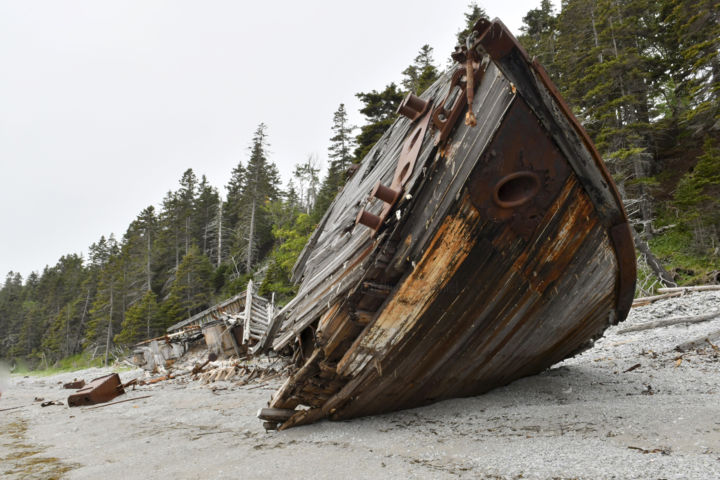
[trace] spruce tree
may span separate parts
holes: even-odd
[[[319,191],[313,217],[317,220],[322,217],[337,193],[346,182],[348,168],[353,161],[352,152],[355,144],[352,134],[354,127],[350,126],[344,104],[341,104],[333,115],[332,134],[328,151],[329,164],[327,172]]]
[[[464,26],[456,35],[458,44],[465,45],[466,39],[474,26],[480,18],[489,18],[486,12],[482,7],[478,6],[477,2],[473,1],[468,4],[467,11],[464,15]]]
[[[366,124],[360,127],[360,131],[356,138],[357,146],[354,151],[355,157],[355,161],[358,162],[362,160],[390,126],[397,117],[396,111],[400,103],[405,96],[395,83],[389,83],[381,93],[375,90],[366,93],[362,92],[355,95],[364,105],[359,111],[366,117]]]
[[[180,188],[176,194],[176,217],[174,220],[178,225],[181,234],[182,256],[187,254],[193,241],[193,219],[198,190],[198,183],[197,178],[192,169],[187,169],[183,174],[180,180]]]
[[[5,358],[18,341],[24,315],[23,306],[24,295],[21,275],[12,271],[7,274],[4,285],[0,289],[0,358]]]
[[[704,143],[703,152],[700,156],[692,172],[686,173],[680,181],[674,195],[675,205],[679,206],[683,213],[682,222],[685,228],[691,229],[695,251],[699,254],[704,255],[708,254],[718,256],[720,241],[720,148],[716,139],[707,138]]]
[[[124,291],[123,264],[119,248],[112,235],[106,243],[108,249],[98,253],[102,256],[107,255],[107,260],[103,263],[98,275],[97,292],[90,311],[90,319],[86,333],[86,346],[94,345],[104,353],[104,362],[107,366],[110,349],[115,333],[119,331],[119,327],[124,313],[123,304]]]
[[[438,68],[434,65],[434,61],[432,55],[434,50],[428,44],[424,44],[421,48],[413,63],[402,72],[404,77],[402,81],[402,85],[405,91],[420,95],[439,78],[439,73]]]
[[[50,318],[42,332],[41,350],[47,361],[53,361],[75,353],[77,342],[77,337],[82,334],[80,328],[83,303],[85,299],[83,293],[83,284],[86,277],[86,272],[81,256],[73,254],[62,256],[55,266],[46,271],[52,283],[49,292],[49,297],[45,297],[46,314]]]
[[[695,138],[702,138],[709,134],[717,137],[720,130],[720,2],[716,0],[667,0],[662,2],[664,45],[668,50],[677,52],[676,62],[669,71],[678,72],[676,86],[685,100],[681,114],[681,120],[683,124]]]
[[[166,325],[162,323],[160,318],[156,295],[151,291],[147,291],[141,299],[129,307],[121,324],[121,331],[113,338],[116,344],[132,345],[144,339],[152,338],[160,335],[164,332]]]
[[[314,207],[318,197],[319,173],[320,169],[318,163],[316,155],[313,154],[308,156],[306,161],[301,164],[295,165],[293,176],[297,183],[298,187],[297,192],[294,188],[294,184],[289,185],[289,189],[292,189],[294,194],[298,196],[298,207],[308,214]],[[345,123],[347,123],[347,117],[342,107]],[[348,134],[346,137],[352,141]]]
[[[272,246],[272,227],[268,210],[269,203],[278,198],[279,173],[275,164],[268,160],[267,155],[268,142],[265,124],[261,123],[255,131],[250,149],[250,154],[239,189],[231,205],[228,196],[228,207],[237,217],[237,223],[233,226],[235,233],[233,248],[233,260],[237,266],[242,258],[245,272],[250,272],[259,259],[263,257]]]
[[[213,269],[209,259],[201,252],[197,246],[192,245],[187,253],[183,258],[170,291],[170,296],[173,302],[177,302],[182,315],[187,318],[209,307],[212,296],[212,277]],[[175,317],[167,320],[169,322],[183,319]]]
[[[523,18],[523,25],[520,30],[524,33],[518,39],[523,45],[529,54],[540,62],[546,70],[552,74],[555,70],[553,63],[556,55],[557,25],[557,16],[550,0],[541,0],[540,7],[529,11]]]
[[[209,184],[205,175],[202,175],[201,179],[198,185],[198,193],[193,208],[194,213],[192,223],[193,240],[200,248],[202,252],[210,258],[214,257],[213,253],[217,252],[218,231],[217,218],[220,199],[217,190]]]

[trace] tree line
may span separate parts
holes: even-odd
[[[149,206],[140,212],[121,237],[103,236],[89,247],[87,257],[71,254],[61,257],[56,264],[23,279],[19,273],[9,272],[0,291],[0,358],[21,358],[32,364],[51,364],[62,358],[88,351],[106,358],[118,347],[126,347],[144,339],[162,335],[170,325],[187,318],[224,299],[243,291],[251,278],[260,288],[260,294],[271,295],[281,304],[292,298],[297,288],[290,281],[292,267],[316,225],[346,180],[350,165],[359,162],[395,118],[395,110],[405,91],[392,84],[382,92],[359,93],[367,123],[356,136],[356,127],[350,125],[345,105],[341,103],[333,115],[327,169],[321,180],[320,160],[313,154],[295,165],[291,180],[282,187],[277,165],[268,157],[269,138],[267,125],[261,123],[255,130],[246,161],[240,161],[230,174],[224,199],[205,177],[188,168],[181,176],[176,190],[167,192],[158,207]],[[416,59],[403,73],[407,88],[426,88],[440,75],[432,60],[432,49],[425,44]]]
[[[423,44],[410,65],[401,72],[401,80],[377,90],[357,93],[365,121],[359,128],[350,124],[344,104],[333,113],[327,168],[321,178],[320,160],[312,154],[295,166],[291,180],[283,187],[277,168],[268,155],[268,126],[258,124],[246,157],[232,170],[222,199],[217,189],[191,169],[184,172],[175,191],[168,191],[157,209],[151,205],[138,214],[121,238],[103,236],[89,247],[87,258],[73,254],[62,256],[55,265],[25,278],[10,271],[0,291],[0,358],[24,358],[37,364],[41,359],[48,363],[87,350],[106,357],[115,348],[160,335],[169,326],[245,289],[248,279],[260,285],[260,294],[274,294],[281,305],[293,296],[296,288],[290,281],[292,266],[318,222],[347,179],[349,167],[362,159],[396,118],[396,108],[407,92],[420,94],[442,74],[431,47]],[[619,187],[638,236],[646,241],[678,282],[720,279],[720,146],[717,139],[720,128],[720,4],[714,0],[691,2],[683,0],[565,0],[557,13],[548,0],[541,0],[539,7],[527,13],[519,40],[544,66],[595,142]],[[474,2],[470,4],[456,37],[461,43],[474,23],[487,13]]]
[[[539,7],[527,13],[520,42],[542,63],[593,140],[617,183],[637,235],[667,267],[668,278],[680,283],[720,282],[720,3],[716,0],[564,0],[559,14],[554,11],[549,0],[542,0]],[[657,284],[649,275],[641,254],[640,286]]]

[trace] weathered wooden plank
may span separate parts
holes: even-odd
[[[716,310],[703,315],[675,317],[667,319],[663,319],[632,326],[619,330],[620,335],[621,334],[634,332],[683,324],[692,324],[705,322],[720,317],[720,310]]]
[[[663,294],[666,293],[677,293],[710,291],[715,291],[720,290],[720,285],[705,285],[703,286],[693,286],[677,287],[673,287],[659,288],[657,292]]]
[[[362,262],[351,270],[345,272],[343,278],[322,292],[310,302],[307,302],[305,309],[296,314],[296,318],[292,320],[292,326],[285,329],[285,331],[278,334],[273,343],[273,349],[278,350],[282,348],[286,345],[295,337],[296,333],[304,329],[316,319],[320,316],[322,312],[329,308],[331,300],[342,295],[359,282],[366,273],[367,267],[367,262]]]
[[[290,419],[297,411],[293,409],[267,408],[260,408],[257,413],[257,417],[262,420],[277,422],[284,422]]]
[[[439,164],[421,191],[417,193],[405,217],[414,219],[402,227],[400,238],[411,239],[391,263],[400,261],[417,262],[450,207],[457,199],[455,195],[466,182],[478,159],[486,149],[488,143],[497,129],[514,98],[514,94],[508,81],[502,77],[492,63],[483,78],[473,104],[473,108],[478,116],[478,125],[474,127],[459,125],[444,158],[438,159]]]
[[[351,208],[336,213],[340,206],[334,205],[325,225],[335,225],[336,229],[316,239],[317,254],[308,253],[304,273],[304,282],[296,298],[287,305],[283,317],[288,318],[296,315],[296,309],[309,300],[316,303],[318,298],[309,297],[308,292],[313,291],[325,282],[333,282],[333,277],[362,245],[366,245],[369,239],[369,232],[365,229],[355,229],[340,236],[343,240],[340,250],[336,249],[338,242],[332,243],[333,238],[343,231],[341,218],[344,213],[346,221],[353,221],[356,210]],[[408,120],[398,120],[408,124],[396,134],[397,140],[391,143],[392,154],[386,155],[385,165],[377,165],[368,173],[369,164],[364,163],[346,188],[352,191],[353,188],[367,193],[351,196],[350,205],[353,200],[362,204],[363,198],[380,178],[387,184],[394,173],[396,158],[402,146],[402,141],[409,125]],[[497,90],[504,90],[511,93],[509,86],[491,67],[479,89],[481,94],[476,97],[477,108],[489,95],[507,100],[498,104],[497,111],[493,110],[493,115],[484,116],[480,127],[487,131],[485,142],[490,137],[502,114],[511,101],[510,95],[498,95]],[[430,153],[433,149],[431,135],[427,135],[412,178],[410,184],[420,178],[424,163],[429,160]],[[461,169],[456,170],[452,164],[447,170],[451,172],[449,176],[450,181],[464,182],[469,172]],[[282,341],[274,343],[273,348],[281,348],[293,335],[285,334]],[[291,325],[283,322],[279,332],[285,332]],[[445,92],[438,89],[436,95],[444,95]],[[450,203],[455,199],[447,197],[446,204]],[[368,174],[365,180],[361,181],[364,174]],[[353,179],[357,179],[357,185],[353,185]],[[379,213],[379,206],[374,213]],[[293,331],[297,330],[293,324]]]

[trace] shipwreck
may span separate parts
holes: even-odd
[[[632,301],[636,277],[633,239],[620,196],[595,147],[541,66],[531,59],[500,20],[480,20],[465,44],[452,55],[457,64],[420,97],[409,95],[398,109],[402,115],[358,166],[335,199],[295,265],[294,280],[300,283],[298,295],[271,319],[254,350],[270,349],[294,355],[295,370],[258,415],[268,428],[283,429],[327,418],[337,420],[419,406],[446,398],[475,395],[538,372],[589,347],[607,327],[626,319]]]

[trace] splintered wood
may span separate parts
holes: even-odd
[[[138,381],[138,385],[153,385],[161,382],[170,381],[185,383],[192,382],[198,382],[204,385],[212,384],[218,382],[231,382],[238,386],[268,382],[287,375],[287,360],[280,358],[271,361],[265,357],[261,359],[246,358],[242,360],[240,359],[218,360],[214,359],[192,365],[188,365],[186,360],[185,365],[175,370],[171,370],[167,374]]]

